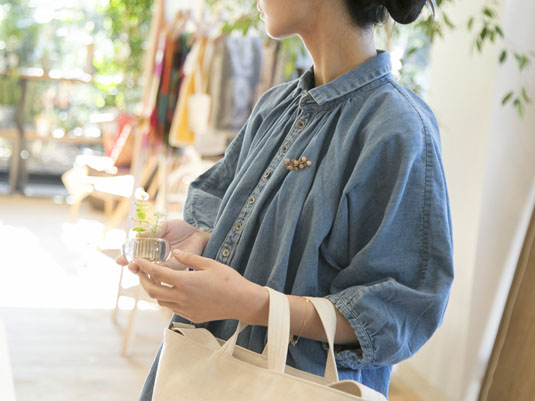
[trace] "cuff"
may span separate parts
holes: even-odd
[[[379,367],[375,363],[376,359],[375,354],[375,349],[373,339],[367,330],[365,324],[361,321],[359,317],[343,292],[337,294],[329,295],[326,298],[330,300],[341,314],[347,319],[352,327],[359,342],[357,345],[335,345],[334,349],[337,364],[341,367],[351,369],[367,369]],[[328,343],[322,343],[323,347],[328,350]]]

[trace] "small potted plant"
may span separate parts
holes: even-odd
[[[162,263],[168,260],[170,255],[170,245],[166,240],[156,237],[162,221],[166,216],[166,212],[155,212],[153,220],[147,220],[147,213],[149,206],[148,195],[144,192],[135,203],[136,209],[136,216],[130,218],[135,222],[135,226],[131,231],[136,235],[130,238],[123,244],[122,251],[128,262],[131,262],[137,258],[142,258],[155,263]]]

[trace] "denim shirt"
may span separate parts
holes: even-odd
[[[377,56],[325,85],[315,87],[312,68],[295,81],[272,88],[259,100],[247,122],[227,150],[223,158],[191,184],[184,212],[184,219],[194,226],[212,233],[203,255],[232,267],[249,280],[288,294],[329,298],[351,325],[360,344],[351,346],[335,346],[340,378],[356,380],[387,395],[392,365],[409,357],[429,339],[442,320],[453,276],[451,225],[446,185],[441,159],[440,139],[436,120],[427,105],[413,93],[398,84],[390,74],[391,67],[388,53],[380,52]],[[322,376],[326,360],[326,344],[302,338],[297,345],[289,347],[288,364]],[[238,344],[260,353],[266,344],[266,327],[252,326],[240,335]],[[227,320],[202,324],[218,337],[226,339],[235,331],[237,321]],[[150,400],[155,370],[154,365],[140,399]],[[285,162],[303,158],[312,163],[309,167],[305,161],[302,169],[289,170]]]

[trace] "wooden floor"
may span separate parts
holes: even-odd
[[[90,218],[96,225],[102,217],[87,209],[82,210],[82,227],[67,225],[68,206],[55,204],[50,200],[30,199],[18,197],[0,197],[0,237],[4,254],[9,262],[0,264],[0,319],[5,324],[15,386],[17,401],[136,401],[138,395],[161,340],[161,334],[168,320],[167,312],[155,310],[141,310],[136,320],[136,337],[129,358],[120,357],[121,342],[128,310],[120,311],[118,325],[112,322],[111,316],[118,276],[117,267],[96,254],[96,245],[84,236]],[[417,398],[402,381],[393,377],[389,401],[428,401]],[[21,243],[28,243],[27,254],[21,254]],[[81,232],[80,244],[76,244],[75,234]]]
[[[144,311],[140,313],[137,327],[138,335],[133,345],[132,354],[127,358],[121,357],[119,352],[121,344],[122,328],[113,324],[108,311],[98,310],[36,310],[8,308],[0,310],[0,318],[4,321],[6,326],[17,399],[19,401],[129,401],[136,400],[148,369],[158,348],[163,327],[167,318],[164,314],[153,311]]]

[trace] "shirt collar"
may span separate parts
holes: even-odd
[[[298,85],[293,96],[297,96],[302,92],[308,92],[314,101],[318,104],[322,104],[338,98],[358,89],[375,80],[388,74],[391,70],[390,54],[384,51],[378,51],[377,56],[360,65],[352,70],[325,84],[314,88],[314,71],[312,66],[299,78]]]

